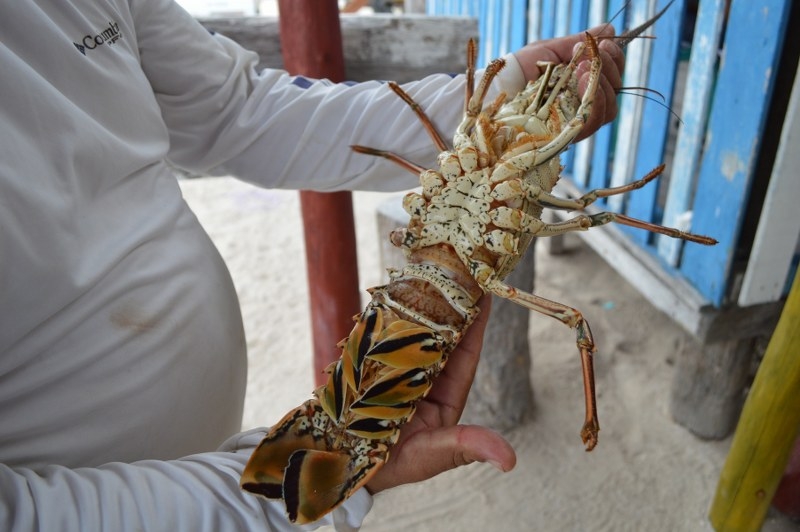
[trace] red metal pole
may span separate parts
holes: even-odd
[[[323,193],[304,191],[300,193],[304,228],[314,353],[314,368],[317,385],[323,384],[326,378],[322,371],[340,356],[335,344],[350,333],[353,325],[352,317],[360,311],[354,220],[351,192]],[[337,0],[279,0],[279,21],[281,45],[285,68],[289,73],[340,82],[344,80],[344,63]]]

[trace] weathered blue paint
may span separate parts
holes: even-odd
[[[552,38],[555,36],[556,28],[556,0],[540,0],[541,10],[542,15],[541,22],[541,37],[543,40]]]
[[[478,59],[478,65],[484,66],[486,62],[486,51],[489,44],[489,32],[488,28],[489,22],[489,15],[488,17],[489,6],[487,2],[483,0],[479,7],[479,28],[480,36],[477,61]]]
[[[578,185],[584,189],[592,188],[589,183],[595,153],[602,153],[606,158],[607,164],[608,147],[608,143],[605,144],[605,151],[601,152],[596,149],[596,135],[577,143],[575,147],[575,157],[572,169],[572,175],[573,179]],[[599,26],[607,22],[606,10],[607,8],[605,0],[588,0],[586,3],[586,18],[585,28],[591,28]]]
[[[527,44],[527,26],[528,22],[527,13],[527,0],[512,0],[512,4],[510,12],[511,20],[510,47],[510,51],[514,51]]]
[[[720,244],[711,248],[694,245],[685,246],[681,270],[700,292],[717,305],[721,304],[726,294],[726,285],[741,226],[773,86],[773,74],[778,62],[790,4],[790,0],[751,0],[733,2],[726,31],[724,58],[719,73],[709,125],[710,137],[700,171],[693,211],[692,231],[716,237]]]
[[[653,92],[644,93],[647,98],[643,101],[642,116],[638,134],[641,140],[638,144],[632,174],[634,179],[639,179],[664,161],[664,154],[669,130],[670,110],[672,106],[673,92],[680,48],[680,39],[684,16],[685,0],[677,0],[670,8],[656,23],[648,33],[657,37],[652,43],[648,78],[645,86]],[[658,221],[656,216],[659,181],[629,195],[626,214],[632,217],[649,221]],[[640,245],[647,245],[652,239],[652,233],[640,229],[626,228],[632,239]],[[670,0],[661,0],[657,2],[656,11],[663,9]],[[657,94],[662,94],[665,100],[661,101]]]
[[[616,135],[616,122],[606,125],[593,135],[593,152],[589,178],[586,187],[590,189],[602,188],[608,186],[610,180],[611,164],[613,157],[612,149]],[[608,4],[605,19],[613,25],[617,34],[621,33],[625,27],[625,14],[620,11],[625,9],[625,0],[611,0]],[[598,206],[605,206],[607,202],[603,199],[598,202]],[[618,96],[618,103],[624,97],[631,96]]]
[[[667,198],[664,210],[663,223],[669,226],[679,225],[681,217],[691,209],[691,203],[705,137],[708,114],[712,92],[715,83],[721,36],[725,13],[725,0],[706,0],[700,4],[696,23],[695,36],[693,41],[685,91],[683,98],[683,109],[673,165],[668,171],[670,176]],[[678,264],[683,246],[681,241],[664,236],[656,238],[659,255],[669,264],[675,268]]]
[[[569,31],[570,12],[572,7],[572,2],[557,1],[555,8],[555,21],[554,36],[560,36],[567,35]]]
[[[560,1],[556,2],[554,32],[554,37],[564,36],[570,34],[570,26],[572,18],[571,14],[575,7],[575,0],[571,2]],[[571,149],[562,154],[561,161],[565,172],[569,174],[572,172],[574,156],[574,149]]]
[[[636,97],[631,97],[621,100],[617,129],[620,141],[616,144],[614,154],[614,162],[611,175],[610,186],[614,187],[621,186],[632,181],[634,176],[633,169],[637,148],[641,140],[638,135],[644,99]],[[623,76],[623,86],[632,87],[643,86],[646,82],[647,66],[649,62],[648,52],[652,43],[642,39],[637,39],[627,45],[625,69]],[[626,10],[626,27],[635,27],[645,22],[656,12],[649,8],[649,2],[642,0],[630,2]],[[614,212],[624,212],[624,204],[627,198],[621,195],[617,195],[607,198],[607,208]]]
[[[585,31],[588,27],[589,0],[574,0],[571,4],[571,8],[569,12],[569,24],[567,33],[570,34],[579,33]]]
[[[527,14],[527,42],[535,42],[541,40],[540,30],[541,22],[541,9],[538,0],[530,0],[527,4],[526,10]]]

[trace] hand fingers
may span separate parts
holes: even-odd
[[[598,49],[602,66],[598,87],[594,98],[592,112],[576,142],[591,135],[604,124],[613,120],[616,116],[618,110],[617,99],[617,90],[622,86],[622,75],[624,68],[624,56],[620,48],[611,40],[604,40],[600,44]],[[582,97],[589,83],[589,71],[591,67],[591,62],[588,58],[579,64],[576,70],[576,75],[579,80],[579,95]]]
[[[584,40],[584,34],[576,34],[565,37],[539,41],[529,44],[519,50],[514,54],[522,70],[526,80],[532,81],[538,78],[540,74],[538,62],[550,62],[556,64],[566,63],[571,59],[574,46]]]
[[[473,425],[459,425],[426,433],[414,444],[422,446],[420,452],[424,448],[426,456],[422,457],[415,453],[411,453],[407,456],[415,456],[425,477],[429,478],[451,469],[476,462],[488,463],[504,472],[510,471],[516,465],[516,457],[513,447],[501,436],[497,433],[484,427]]]
[[[587,30],[598,39],[598,49],[602,66],[598,88],[594,101],[592,112],[585,126],[576,140],[580,140],[589,136],[604,124],[613,120],[617,113],[617,103],[616,92],[621,86],[625,60],[622,49],[614,42],[614,27],[607,24]],[[537,61],[547,61],[557,63],[566,63],[572,58],[576,46],[585,40],[585,35],[581,33],[567,37],[548,40],[531,44],[518,51],[516,55],[527,79],[536,79],[540,73]],[[588,73],[590,69],[590,61],[587,56],[577,67],[576,74],[579,80],[579,95],[582,96],[588,84]]]
[[[623,52],[617,44],[611,40],[603,40],[598,47],[602,64],[602,75],[610,84],[612,88],[617,89],[621,86],[625,63],[625,57]]]
[[[611,82],[606,77],[601,77],[594,97],[592,109],[590,114],[583,128],[580,133],[576,138],[576,142],[581,140],[590,136],[606,123],[610,122],[616,117],[618,110],[616,91]],[[589,83],[589,74],[588,72],[579,77],[579,93],[582,97]]]
[[[450,427],[417,433],[411,438],[403,443],[402,453],[394,454],[381,471],[370,481],[368,488],[373,493],[398,485],[426,480],[446,471],[475,462],[487,463],[504,472],[510,471],[516,465],[516,456],[512,446],[500,435],[484,427],[468,425],[458,425]]]

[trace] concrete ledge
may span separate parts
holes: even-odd
[[[433,73],[460,73],[466,70],[466,43],[471,38],[478,38],[477,19],[469,17],[436,17],[421,15],[376,15],[372,16],[342,15],[340,18],[347,80],[362,81],[375,79],[402,82],[412,81]],[[247,48],[256,51],[260,57],[259,67],[283,68],[280,43],[278,19],[274,17],[237,17],[233,18],[210,18],[199,20],[209,30],[225,35]]]

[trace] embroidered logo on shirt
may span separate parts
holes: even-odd
[[[115,22],[109,22],[108,27],[101,32],[94,35],[87,35],[79,42],[72,42],[77,49],[77,50],[85,56],[87,54],[87,50],[92,50],[104,44],[112,45],[123,37],[119,29],[119,24]]]

